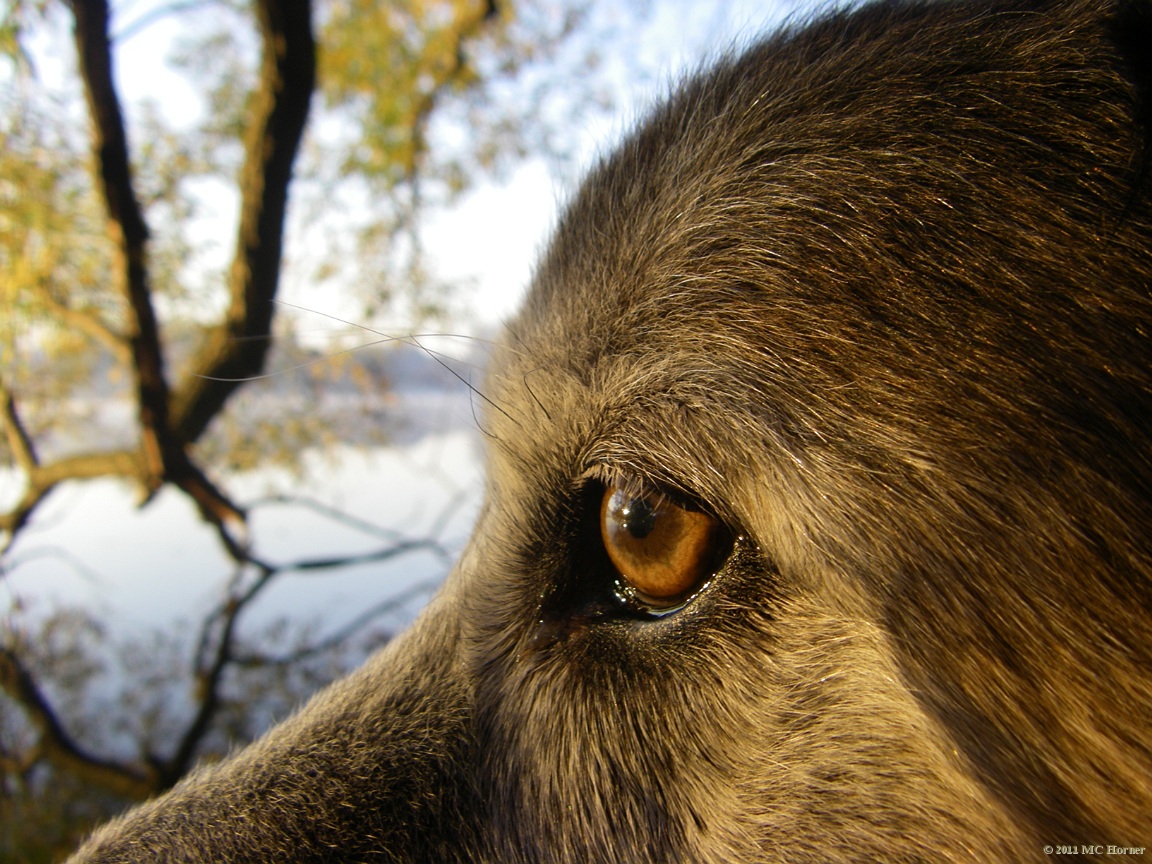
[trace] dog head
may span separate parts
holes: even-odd
[[[1149,144],[1152,14],[1147,4],[1005,2],[873,5],[773,37],[686,83],[598,168],[570,203],[484,386],[489,454],[487,499],[468,551],[416,626],[258,743],[96,834],[77,861],[619,861],[1041,860],[1045,843],[1152,845],[1152,434],[1152,206]]]

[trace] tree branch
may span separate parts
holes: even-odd
[[[104,760],[86,752],[75,742],[63,727],[54,710],[36,684],[32,676],[12,651],[5,647],[0,647],[0,686],[27,711],[32,723],[40,730],[39,754],[79,777],[120,795],[137,799],[145,798],[157,790],[157,777],[151,769]]]
[[[488,23],[499,17],[500,11],[496,0],[484,0],[471,18],[463,22],[456,34],[456,40],[451,63],[441,70],[433,70],[433,84],[419,100],[413,118],[411,136],[412,144],[410,161],[407,167],[407,180],[410,186],[417,188],[421,160],[427,149],[427,131],[428,123],[442,94],[456,84],[468,67],[464,51],[465,45],[479,34]]]
[[[121,336],[107,326],[97,315],[70,307],[53,295],[46,285],[41,282],[35,286],[36,295],[50,313],[66,324],[87,334],[110,351],[117,361],[127,365],[133,360],[129,346]]]
[[[15,398],[0,378],[0,416],[3,420],[7,439],[17,465],[29,475],[34,471],[39,462],[34,443],[25,428],[18,413]]]
[[[321,640],[288,653],[276,656],[249,652],[234,655],[233,659],[237,666],[253,667],[293,665],[305,659],[342,646],[350,639],[374,621],[384,615],[402,608],[414,598],[431,594],[440,584],[439,578],[414,584],[404,591],[376,604]]]
[[[249,654],[238,657],[235,652],[237,622],[241,614],[277,576],[285,573],[331,569],[358,564],[379,562],[420,550],[431,551],[443,560],[448,560],[449,554],[438,541],[431,537],[426,539],[398,540],[383,548],[362,554],[300,560],[280,565],[273,565],[248,556],[243,561],[257,568],[259,574],[245,590],[233,591],[203,623],[194,656],[193,673],[196,683],[198,706],[171,759],[159,764],[164,787],[174,783],[189,770],[204,739],[221,707],[220,688],[223,677],[230,665],[255,666],[262,661],[255,655]],[[412,587],[408,591],[384,601],[356,618],[348,625],[320,644],[295,655],[300,658],[327,649],[350,637],[377,617],[403,604],[417,594],[431,590],[435,583],[427,582]],[[237,573],[236,582],[243,576],[241,569]],[[270,659],[269,663],[277,663],[279,659]],[[213,640],[213,631],[220,634]]]
[[[250,587],[239,595],[230,596],[222,606],[205,621],[194,663],[194,673],[199,704],[173,755],[164,768],[165,785],[171,785],[186,773],[192,765],[201,742],[210,729],[213,721],[221,706],[220,687],[225,672],[232,661],[236,626],[239,615],[271,581],[276,572],[261,567],[261,573]],[[217,622],[220,632],[211,662],[205,664],[204,657],[210,638],[210,631]]]
[[[282,253],[282,237],[293,164],[304,129],[315,80],[315,47],[311,22],[311,4],[302,0],[261,0],[256,4],[263,49],[261,70],[252,108],[253,117],[245,139],[245,161],[241,175],[241,207],[238,239],[229,277],[230,305],[225,321],[213,330],[192,365],[192,373],[180,386],[173,402],[173,419],[183,441],[195,442],[234,391],[246,380],[261,373],[270,343],[270,335]]]
[[[196,708],[169,757],[149,753],[140,765],[105,760],[86,752],[69,736],[29,670],[22,665],[15,651],[0,645],[0,686],[26,711],[41,735],[32,751],[17,755],[0,753],[0,767],[30,764],[42,758],[96,785],[128,797],[141,798],[169,788],[190,770],[223,705],[221,687],[229,669],[237,666],[284,665],[337,647],[381,616],[434,589],[439,580],[423,581],[369,608],[324,639],[282,657],[237,651],[239,617],[276,578],[283,573],[314,571],[381,561],[419,550],[428,550],[447,562],[449,553],[435,537],[439,528],[431,536],[420,539],[396,539],[387,545],[367,553],[321,558],[305,558],[275,566],[241,553],[239,568],[223,602],[204,620],[193,657],[192,672],[196,687]],[[328,515],[374,533],[384,530],[312,502]],[[246,587],[240,585],[247,567],[255,568],[256,575]],[[450,505],[437,521],[440,529],[455,505]],[[91,466],[94,470],[101,460],[92,456]]]
[[[72,5],[75,21],[74,35],[92,126],[92,145],[108,217],[108,229],[116,250],[115,258],[128,302],[128,341],[135,371],[142,446],[149,485],[154,490],[161,485],[174,449],[179,449],[169,433],[168,392],[157,321],[151,298],[147,266],[148,229],[134,189],[124,122],[113,78],[113,68],[108,30],[109,18],[107,0],[75,0]]]
[[[188,455],[185,442],[193,440],[178,433],[170,422],[169,405],[170,393],[166,377],[158,323],[151,300],[147,263],[148,229],[134,189],[123,117],[113,79],[107,0],[77,0],[72,6],[75,18],[75,40],[93,128],[93,145],[110,226],[129,310],[128,342],[136,378],[144,480],[148,493],[155,493],[165,481],[179,486],[194,500],[204,518],[216,526],[231,554],[238,555],[239,545],[226,527],[231,523],[244,521],[244,513],[220,492]],[[293,9],[306,4],[288,2]]]
[[[137,451],[116,451],[80,454],[44,464],[36,463],[34,451],[28,451],[22,456],[17,449],[17,460],[26,473],[26,488],[21,498],[7,513],[0,513],[0,533],[7,535],[0,544],[0,552],[5,552],[38,506],[59,483],[67,480],[114,476],[134,479],[143,484],[146,479],[146,470]],[[13,435],[19,442],[20,434],[13,432],[13,423],[20,424],[9,395],[4,402],[12,405],[13,413],[4,412],[4,418],[11,443]]]
[[[26,475],[26,487],[23,496],[9,511],[0,514],[0,533],[7,535],[0,543],[0,552],[6,551],[38,506],[56,486],[65,481],[114,476],[133,479],[149,494],[155,491],[150,482],[150,475],[139,451],[109,451],[74,455],[44,464],[23,465]],[[245,560],[243,533],[245,521],[245,512],[219,491],[191,460],[184,456],[174,465],[167,478],[191,497],[203,517],[215,527],[223,545],[234,560]],[[19,422],[19,418],[4,411],[4,418],[10,438],[15,434],[18,443],[20,436],[12,431],[12,420]],[[27,460],[29,454],[22,455],[16,450],[18,459]]]

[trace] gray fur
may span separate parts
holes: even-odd
[[[595,171],[571,203],[487,380],[488,498],[469,550],[414,628],[261,741],[95,834],[75,862],[215,861],[614,862],[1044,861],[1046,843],[1152,847],[1152,211],[1150,159],[1152,4],[986,0],[980,3],[878,4],[775,36],[684,85]],[[655,621],[612,612],[588,485],[607,472],[623,472],[690,496],[742,535],[720,574],[686,609]]]

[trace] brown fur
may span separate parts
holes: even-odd
[[[468,552],[415,628],[254,746],[96,834],[75,861],[440,861],[610,862],[1047,861],[1046,844],[1152,846],[1152,213],[1149,146],[1152,4],[994,0],[990,2],[876,4],[776,36],[687,83],[591,175],[568,209],[488,379],[489,497]],[[618,472],[691,498],[740,536],[715,580],[682,610],[653,620],[614,607],[596,522],[601,479]]]

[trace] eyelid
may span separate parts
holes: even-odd
[[[670,479],[662,472],[657,473],[634,465],[625,466],[606,462],[598,462],[588,466],[577,479],[576,486],[585,489],[591,482],[607,488],[615,485],[624,487],[627,492],[634,494],[657,493],[683,509],[714,516],[727,525],[728,520],[719,514],[717,508],[711,506],[700,496],[692,492],[683,484]]]

